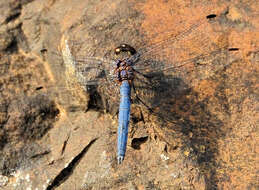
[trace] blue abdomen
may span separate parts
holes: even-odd
[[[130,103],[131,88],[127,80],[125,80],[124,82],[123,80],[120,90],[121,99],[120,97],[119,117],[118,135],[117,144],[117,155],[118,163],[121,163],[124,158],[126,150],[127,141],[128,137],[128,128],[130,117],[130,107],[131,101]]]

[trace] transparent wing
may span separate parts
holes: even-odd
[[[216,72],[228,64],[227,58],[228,56],[228,41],[226,32],[217,28],[217,17],[209,16],[208,17],[200,20],[188,28],[181,31],[175,35],[170,34],[161,37],[161,39],[154,43],[141,49],[129,59],[135,61],[134,68],[136,71],[148,77],[157,76],[157,73],[162,73],[169,76],[181,78],[185,83],[191,84],[205,78],[212,76]]]
[[[212,76],[219,71],[224,69],[229,63],[229,56],[230,52],[228,46],[227,32],[218,28],[217,22],[217,18],[214,18],[213,23],[211,20],[203,19],[199,21],[195,24],[173,36],[169,35],[146,47],[139,50],[137,54],[134,55],[130,58],[135,61],[134,68],[138,74],[135,81],[135,85],[137,100],[141,99],[142,103],[146,105],[154,113],[170,120],[176,116],[172,113],[175,113],[173,106],[177,100],[189,95],[194,87],[206,79]]]
[[[104,105],[105,109],[111,109],[106,107],[110,105],[107,102],[108,100],[112,102],[118,102],[119,92],[119,88],[115,81],[116,77],[114,74],[114,70],[117,65],[115,61],[104,58],[94,57],[88,57],[76,55],[73,51],[77,50],[75,45],[67,40],[65,39],[61,49],[62,51],[62,56],[64,61],[65,67],[65,73],[67,80],[68,86],[73,86],[79,84],[86,91],[90,93],[90,96],[96,93],[101,93],[101,95],[97,97],[92,97],[92,99],[99,99],[103,97],[108,98],[106,99],[101,99]],[[116,103],[113,104],[116,105]]]
[[[113,74],[115,67],[116,69],[116,65],[115,61],[103,58],[95,57],[75,56],[75,54],[73,54],[73,48],[75,48],[75,44],[74,46],[73,43],[70,45],[68,40],[65,40],[64,45],[62,48],[62,54],[63,58],[67,71],[73,73],[81,84],[85,86],[90,85],[95,85],[101,83],[112,81],[114,78],[114,74]]]
[[[174,35],[168,34],[158,38],[157,42],[140,49],[137,54],[132,57],[132,59],[138,59],[135,65],[135,69],[146,74],[158,71],[163,71],[174,68],[180,68],[187,64],[194,63],[194,62],[201,65],[205,63],[209,58],[217,54],[221,54],[227,51],[228,44],[225,35],[224,31],[216,31],[214,23],[217,23],[217,17],[210,18],[214,16],[208,16],[207,19],[202,19],[197,22],[186,29],[183,30]]]

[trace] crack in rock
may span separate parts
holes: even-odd
[[[61,153],[61,155],[63,155],[65,151],[67,143],[70,137],[70,133],[69,133],[65,141],[64,141]]]
[[[86,146],[85,147],[64,169],[56,176],[52,182],[46,189],[47,190],[52,190],[59,186],[60,185],[68,179],[71,175],[76,167],[79,163],[80,161],[88,150],[92,145],[98,138],[95,138]]]
[[[30,157],[31,159],[35,158],[39,158],[40,156],[40,158],[50,153],[52,151],[47,150],[46,151],[36,154]]]

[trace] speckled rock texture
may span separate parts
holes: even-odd
[[[259,92],[259,31],[258,2],[250,0],[149,0],[145,1],[129,0],[59,0],[8,0],[0,2],[0,190],[97,190],[101,189],[158,190],[259,190],[258,175],[258,160]],[[184,31],[188,32],[188,37],[170,42],[145,56],[147,60],[156,55],[160,56],[160,61],[172,64],[183,59],[187,59],[194,55],[205,54],[197,60],[200,70],[193,65],[185,66],[177,75],[171,71],[160,73],[153,79],[154,85],[148,86],[144,77],[136,83],[136,87],[145,89],[138,95],[154,110],[150,113],[143,104],[133,100],[130,126],[126,157],[121,166],[116,163],[117,116],[119,97],[118,91],[105,83],[86,91],[78,84],[77,79],[68,72],[62,50],[64,46],[64,39],[70,39],[71,53],[76,57],[88,56],[114,58],[114,48],[122,43],[127,43],[138,49],[149,46]],[[205,16],[217,14],[215,22],[208,21]],[[211,53],[216,46],[227,51]],[[196,24],[200,25],[194,30],[187,30]],[[155,79],[167,79],[162,82]],[[172,49],[175,54],[168,54]]]

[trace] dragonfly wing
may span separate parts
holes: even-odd
[[[84,87],[88,89],[93,89],[93,88],[97,90],[100,95],[99,98],[102,98],[102,101],[104,105],[105,109],[110,110],[110,112],[112,108],[112,112],[116,112],[114,108],[118,101],[120,92],[119,91],[119,87],[115,81],[116,77],[113,72],[115,68],[111,65],[104,65],[103,61],[102,64],[97,63],[95,64],[99,66],[91,67],[87,67],[85,63],[86,58],[85,60],[81,62],[83,64],[79,66],[78,65],[76,72],[76,77],[79,83]],[[113,61],[111,64],[116,65]],[[94,63],[96,62],[91,62]]]
[[[161,72],[180,77],[188,81],[199,75],[191,74],[194,73],[199,73],[200,78],[206,77],[200,75],[202,70],[207,71],[208,76],[210,76],[224,65],[228,64],[226,61],[228,53],[228,45],[225,32],[223,31],[217,32],[213,27],[211,22],[205,19],[203,19],[197,23],[173,36],[168,35],[163,39],[156,43],[140,50],[138,55],[133,56],[132,59],[139,57],[138,60],[134,67],[138,71],[147,75],[151,75],[154,73]],[[214,69],[208,70],[209,66]],[[216,19],[215,17],[214,23],[216,23]]]
[[[189,28],[172,37],[168,36],[158,42],[146,47],[130,58],[133,59],[138,59],[133,68],[140,74],[136,74],[135,86],[137,99],[140,103],[146,106],[151,112],[169,122],[178,121],[182,120],[178,117],[182,110],[176,110],[180,108],[187,112],[192,109],[186,108],[188,102],[192,102],[188,98],[194,93],[193,88],[199,83],[205,79],[211,77],[220,70],[222,70],[230,63],[228,59],[229,57],[228,42],[226,31],[215,31],[216,26],[205,19],[204,21],[200,21]],[[187,102],[186,105],[179,106],[177,102]],[[217,26],[217,21],[213,23]]]
[[[92,85],[97,85],[101,83],[109,82],[109,83],[114,80],[115,76],[114,76],[113,72],[116,67],[116,65],[115,61],[104,58],[82,56],[73,54],[73,45],[71,48],[68,40],[65,40],[64,44],[62,47],[62,54],[63,58],[66,68],[67,71],[74,75],[83,86]]]
[[[68,41],[66,39],[62,47],[62,54],[66,68],[66,76],[71,84],[78,83],[82,86],[85,91],[90,91],[90,95],[96,96],[92,99],[100,99],[103,103],[104,108],[110,110],[110,108],[113,109],[111,105],[115,105],[118,100],[119,90],[118,86],[114,81],[116,78],[114,71],[117,65],[115,61],[108,59],[104,58],[94,57],[81,56],[77,54],[73,51],[73,43],[71,47]],[[94,89],[95,93],[92,93],[92,89]]]
[[[207,78],[212,76],[218,71],[224,68],[228,63],[229,65],[228,58],[228,48],[223,47],[209,53],[205,53],[189,59],[178,60],[174,61],[169,60],[168,62],[159,60],[150,59],[140,63],[143,65],[134,69],[145,76],[152,78],[160,76],[157,74],[165,75],[169,78],[174,77],[180,78],[191,86],[193,86],[199,81]]]

